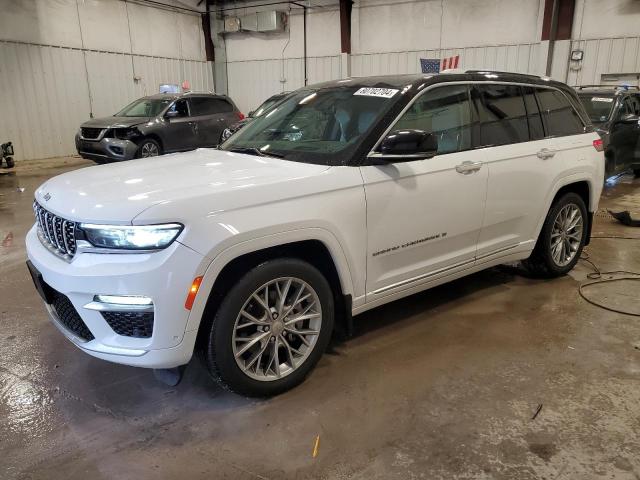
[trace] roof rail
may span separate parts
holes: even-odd
[[[501,71],[489,69],[469,69],[471,70],[466,70],[465,73],[478,73],[503,74],[518,75],[538,78],[542,78],[541,76],[532,74],[516,72]]]
[[[216,94],[214,91],[210,90],[208,91],[202,90],[189,90],[181,93],[186,94],[205,94],[214,95],[218,95],[220,94]]]
[[[639,86],[629,85],[616,85],[596,84],[591,85],[577,85],[572,88],[582,90],[588,88],[609,88],[617,90],[627,90],[631,89],[640,90]]]

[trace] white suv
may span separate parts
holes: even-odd
[[[587,240],[603,183],[604,162],[601,143],[572,89],[547,78],[507,73],[471,71],[453,74],[365,78],[335,81],[301,89],[233,135],[222,147],[78,170],[50,179],[36,191],[34,206],[37,222],[27,235],[28,265],[54,323],[79,349],[112,362],[165,370],[185,365],[197,348],[214,378],[238,393],[263,396],[279,393],[300,383],[320,358],[335,327],[349,325],[352,315],[494,265],[520,260],[535,273],[550,277],[564,274],[574,267]]]

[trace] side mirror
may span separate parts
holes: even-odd
[[[165,118],[171,119],[169,118],[175,118],[179,116],[179,112],[176,110],[170,110],[165,113]]]
[[[632,114],[626,114],[621,117],[614,122],[614,123],[619,124],[630,124],[639,123],[640,121],[640,116]]]
[[[253,117],[253,116],[255,112],[256,111],[249,111],[247,115],[249,117]]]
[[[395,130],[388,134],[382,141],[373,156],[385,161],[396,162],[410,161],[430,158],[436,155],[438,147],[437,137],[431,133],[418,130],[406,129],[408,130]]]

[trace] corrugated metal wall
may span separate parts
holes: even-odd
[[[227,62],[228,86],[229,95],[244,113],[254,109],[267,98],[277,92],[292,91],[304,86],[304,66],[302,58],[256,60]],[[329,80],[342,78],[340,55],[321,57],[309,57],[307,63],[308,85]]]
[[[92,109],[94,117],[111,115],[136,98],[157,92],[160,83],[180,84],[184,80],[189,80],[192,90],[212,91],[214,87],[211,67],[207,62],[92,51],[0,41],[0,143],[9,140],[15,143],[16,159],[34,159],[75,154],[74,136],[80,124],[88,119]]]
[[[575,40],[571,42],[571,50],[584,50],[584,60],[579,64],[572,62],[569,69],[567,83],[571,85],[601,84],[601,74],[633,74],[640,73],[640,37],[607,38],[582,40]]]
[[[353,76],[420,73],[420,58],[444,58],[460,54],[460,63],[459,68],[470,69],[489,69],[540,74],[538,43],[530,43],[528,44],[472,47],[453,49],[433,50],[364,54],[355,54],[351,56],[351,72]]]
[[[441,58],[456,55],[461,55],[461,68],[491,69],[540,74],[539,57],[539,43],[528,44],[474,47],[455,49],[433,50],[364,54],[354,54],[350,56],[352,76],[416,73],[420,72],[419,58]],[[256,60],[229,62],[227,64],[229,94],[243,111],[247,112],[255,108],[268,97],[276,92],[291,91],[303,86],[303,58],[287,58],[283,59]],[[344,77],[340,55],[308,58],[308,83],[312,84]]]

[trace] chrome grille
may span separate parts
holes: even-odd
[[[67,220],[48,211],[34,200],[33,207],[35,216],[40,240],[57,254],[66,258],[71,258],[76,254],[75,222]]]

